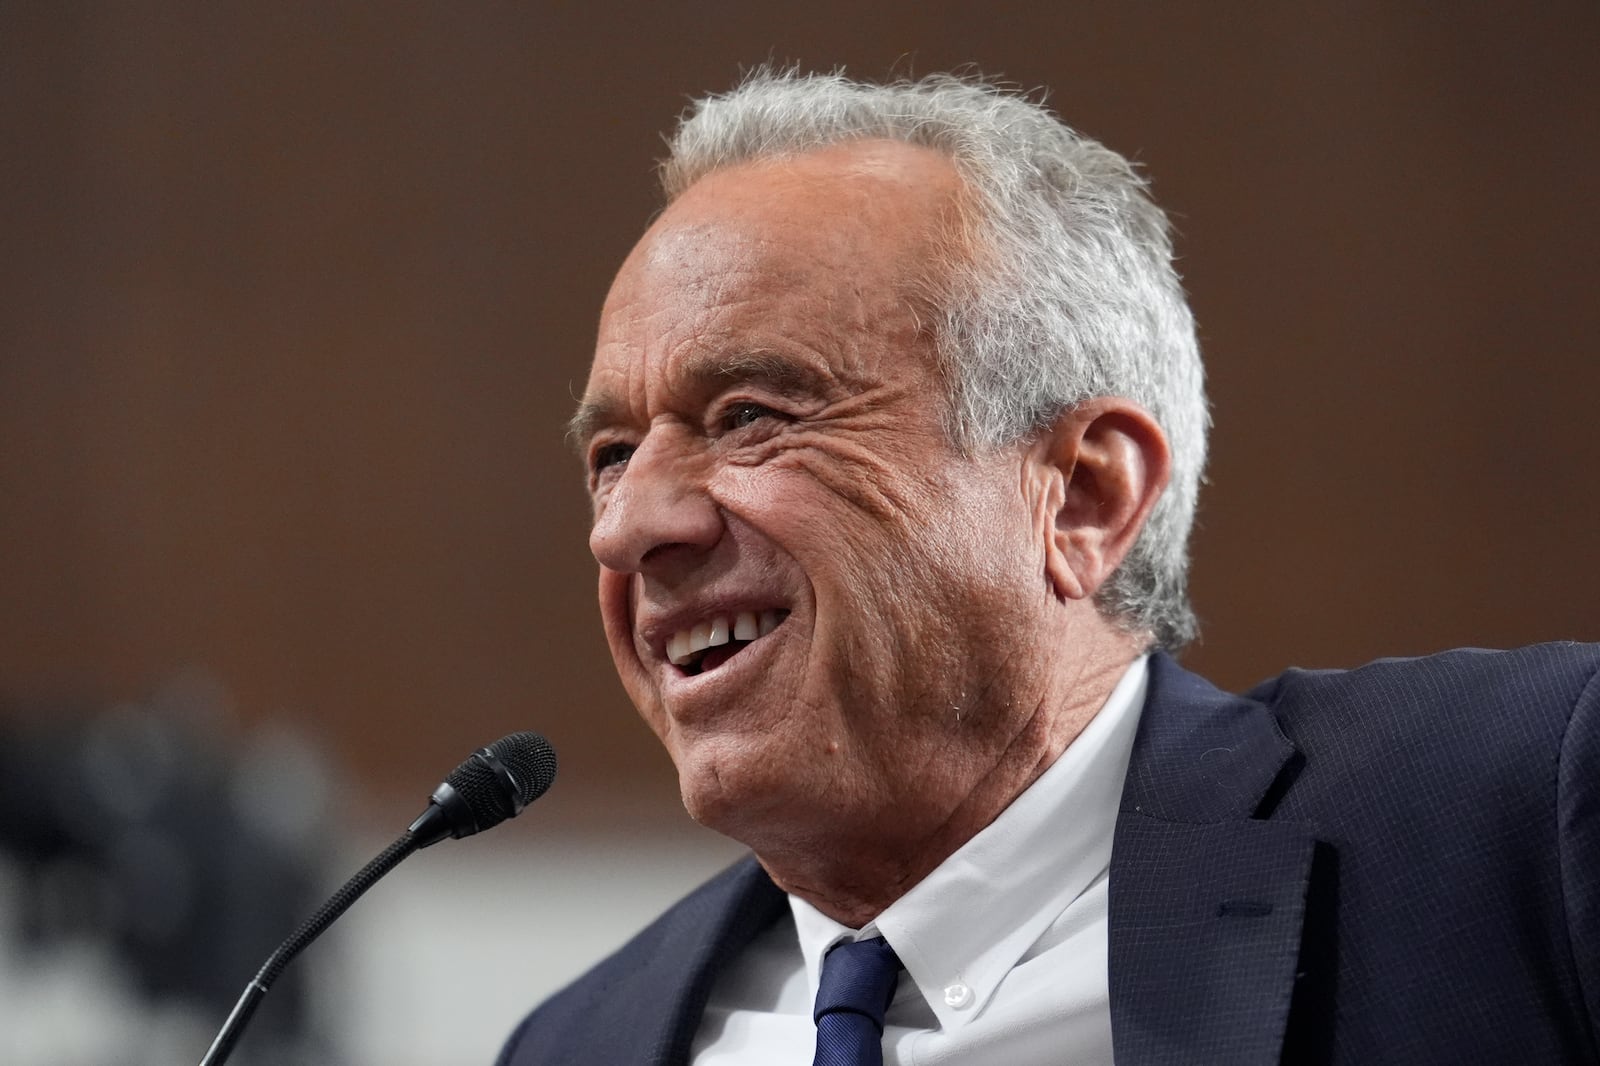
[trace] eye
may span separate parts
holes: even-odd
[[[785,416],[769,407],[749,401],[742,401],[730,405],[723,413],[720,420],[724,431],[747,428],[765,419],[783,419]]]
[[[611,467],[626,464],[635,450],[635,445],[617,442],[603,445],[599,447],[594,451],[591,462],[592,470],[597,473]]]

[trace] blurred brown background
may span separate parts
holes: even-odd
[[[785,11],[757,4],[6,3],[0,14],[0,698],[12,709],[71,707],[144,696],[183,669],[204,667],[229,691],[241,724],[284,719],[328,743],[370,794],[420,797],[466,751],[516,727],[547,732],[563,756],[553,800],[572,818],[642,817],[676,808],[670,769],[625,702],[597,629],[585,501],[560,428],[584,376],[594,319],[610,275],[657,204],[650,168],[687,95],[728,87],[744,66],[772,57],[871,76],[972,66],[1038,87],[1069,122],[1145,162],[1181,231],[1182,264],[1204,334],[1217,429],[1193,572],[1206,636],[1187,661],[1230,687],[1292,665],[1350,665],[1378,655],[1600,635],[1600,566],[1596,566],[1600,289],[1600,4],[1046,3],[1013,7],[817,1]]]

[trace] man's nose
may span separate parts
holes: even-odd
[[[706,459],[665,436],[650,434],[636,448],[598,512],[590,537],[591,552],[603,567],[620,572],[657,573],[685,563],[714,546],[723,534],[723,517],[708,492]]]

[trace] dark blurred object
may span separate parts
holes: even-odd
[[[0,910],[0,993],[10,984],[3,970],[50,971],[75,1002],[17,1010],[7,1029],[33,1027],[31,1035],[0,1037],[8,1064],[93,1062],[105,1066],[198,1058],[243,981],[269,950],[317,904],[331,837],[328,820],[330,777],[318,753],[300,737],[270,727],[232,737],[221,689],[202,674],[187,674],[171,682],[148,702],[77,714],[10,708],[0,722],[0,871],[6,882]],[[312,1006],[316,966],[284,983],[261,1023],[254,1055],[240,1062],[336,1062]]]

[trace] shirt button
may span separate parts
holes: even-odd
[[[963,1009],[971,1005],[974,997],[971,989],[964,984],[956,983],[944,988],[944,1000],[947,1006],[957,1009]]]

